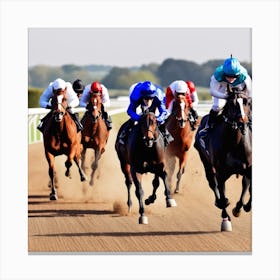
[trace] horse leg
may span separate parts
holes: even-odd
[[[85,163],[86,151],[87,147],[86,149],[85,145],[83,145],[83,149],[81,153],[81,167],[84,172],[85,172],[86,168],[85,170]]]
[[[226,208],[222,209],[222,216],[221,214],[222,220],[221,227],[221,231],[232,231],[232,228],[231,219],[226,210]]]
[[[87,180],[87,179],[85,174],[82,168],[81,167],[80,161],[76,155],[74,158],[74,161],[76,164],[77,165],[80,176],[81,183],[82,182]]]
[[[250,183],[250,179],[245,176],[243,176],[242,181],[242,190],[241,195],[239,200],[236,204],[236,205],[232,210],[232,212],[235,217],[239,217],[241,213],[241,208],[243,207],[244,203],[244,199],[245,195],[248,190]]]
[[[245,212],[249,212],[251,209],[252,195],[252,189],[251,182],[250,180],[249,191],[250,197],[246,205],[243,206],[243,208]]]
[[[219,192],[217,179],[215,173],[213,171],[212,166],[207,163],[203,161],[203,163],[205,170],[206,177],[208,181],[209,185],[213,192],[215,197],[215,204],[217,207],[217,201],[219,201],[220,197],[220,192]]]
[[[168,174],[167,179],[168,184],[170,187],[171,190],[172,182],[172,178],[174,173],[176,162],[176,157],[168,153],[166,157],[167,161],[167,170]]]
[[[122,171],[125,176],[125,182],[127,189],[127,193],[128,195],[127,200],[128,212],[132,211],[131,210],[132,205],[131,194],[132,178],[130,174],[130,165],[124,162],[121,162],[121,167]]]
[[[218,184],[218,188],[220,195],[220,199],[216,200],[216,206],[221,209],[222,209],[222,215],[221,231],[232,231],[231,219],[229,215],[226,210],[226,209],[230,203],[226,197],[225,192],[225,181],[227,180],[227,176],[218,176],[217,180]]]
[[[93,186],[94,184],[94,176],[96,169],[97,171],[98,166],[98,162],[101,157],[101,152],[99,148],[98,147],[95,151],[95,158],[91,166],[92,170],[91,175],[90,185]]]
[[[70,167],[72,166],[72,162],[69,158],[69,156],[65,163],[66,170],[65,175],[65,176],[70,178],[71,179]]]
[[[225,182],[227,178],[226,178],[223,176],[218,176],[217,181],[217,186],[220,196],[220,198],[218,199],[216,199],[215,204],[219,209],[225,209],[230,204],[228,199],[225,194]]]
[[[159,175],[162,179],[164,184],[165,189],[164,193],[166,197],[166,207],[173,207],[177,206],[175,199],[172,198],[171,194],[170,187],[167,181],[167,175],[166,171],[162,171]]]
[[[46,153],[46,157],[49,165],[49,171],[50,183],[51,191],[50,196],[50,200],[58,200],[57,193],[55,186],[55,182],[54,177],[55,173],[54,168],[54,162],[55,164],[54,156],[52,154],[48,153]]]
[[[66,169],[65,176],[70,178],[71,180],[71,176],[70,169],[72,165],[72,162],[74,158],[76,155],[76,146],[73,142],[70,147],[68,156],[67,157],[67,161],[66,159],[65,165]]]
[[[182,158],[179,159],[179,170],[177,174],[177,181],[175,191],[175,193],[179,193],[179,188],[181,177],[184,174],[185,170],[185,166],[187,159],[188,155],[187,152],[185,152]]]
[[[141,182],[142,175],[139,173],[137,173],[134,171],[131,172],[133,180],[136,188],[135,193],[139,203],[139,213],[140,215],[139,220],[139,224],[148,224],[148,219],[145,215],[143,200],[143,196],[144,194]]]
[[[153,191],[152,195],[151,195],[145,200],[145,204],[148,205],[152,203],[154,203],[154,202],[156,199],[156,192],[158,188],[160,183],[159,180],[159,176],[155,174],[154,178],[152,182],[153,186]]]

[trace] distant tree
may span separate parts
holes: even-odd
[[[63,72],[61,68],[59,67],[51,67],[43,65],[40,65],[32,67],[29,70],[29,77],[28,75],[29,86],[39,88],[48,86],[49,82],[53,81],[54,80],[58,77],[63,77]]]
[[[172,81],[177,80],[192,80],[196,81],[200,73],[200,66],[197,64],[193,62],[182,60],[177,60],[168,58],[159,67],[157,72],[160,82],[162,86],[168,86]]]

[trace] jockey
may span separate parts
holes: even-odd
[[[80,122],[78,114],[74,112],[73,108],[78,106],[79,104],[79,100],[77,96],[73,90],[72,86],[70,82],[66,82],[59,78],[54,81],[50,83],[48,87],[45,89],[40,98],[40,107],[48,109],[51,109],[51,104],[50,102],[52,97],[54,93],[58,93],[62,91],[66,90],[67,103],[68,105],[67,110],[70,115],[74,121],[77,127],[78,132],[82,130],[83,128],[82,124]],[[44,128],[52,113],[50,111],[41,121],[37,128],[42,132],[43,132]]]
[[[227,87],[231,88],[236,88],[242,92],[249,97],[251,97],[251,79],[246,70],[240,63],[237,59],[232,57],[226,59],[222,65],[216,68],[214,73],[211,78],[210,85],[210,93],[213,98],[213,104],[211,109],[209,115],[208,121],[205,128],[202,130],[200,132],[201,137],[205,137],[209,130],[213,128],[215,124],[217,115],[221,110],[225,104],[228,96]],[[237,101],[242,105],[242,98],[238,98]],[[244,117],[244,112],[242,111],[242,117]],[[239,107],[243,110],[242,106]]]
[[[179,94],[183,94],[185,97],[190,109],[190,113],[192,114],[194,120],[191,124],[191,125],[194,130],[194,126],[198,117],[198,115],[195,109],[196,109],[198,102],[198,98],[196,90],[193,82],[189,81],[186,82],[182,80],[178,80],[174,81],[167,87],[166,92],[166,103],[167,111],[171,114],[173,108],[174,98],[175,96]]]
[[[81,80],[80,79],[76,79],[73,83],[73,89],[76,93],[79,99],[80,99],[81,96],[85,88],[85,87]]]
[[[156,85],[149,81],[145,81],[143,82],[139,82],[132,85],[129,90],[130,96],[130,103],[128,107],[127,112],[130,117],[130,119],[119,136],[119,143],[124,144],[125,140],[127,137],[130,130],[135,123],[139,121],[142,113],[138,113],[137,110],[141,106],[142,112],[149,108],[150,111],[154,112],[158,109],[157,121],[158,121],[160,131],[163,135],[165,141],[165,145],[169,144],[170,142],[174,140],[166,128],[164,123],[168,115],[165,105],[165,97],[162,88]]]
[[[198,96],[195,85],[192,81],[189,80],[187,81],[186,82],[190,91],[190,95],[192,103],[191,106],[191,110],[192,108],[191,113],[192,113],[195,120],[199,119],[198,118],[197,109],[198,103],[199,101]]]
[[[102,116],[104,119],[108,130],[112,129],[112,122],[111,118],[108,113],[108,112],[105,111],[105,107],[110,107],[110,102],[108,89],[102,84],[96,81],[95,80],[92,84],[88,84],[85,88],[80,99],[80,105],[81,107],[85,107],[87,109],[89,108],[88,105],[90,98],[90,93],[99,93],[101,94],[102,104],[101,108],[102,114]]]

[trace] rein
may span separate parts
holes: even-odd
[[[96,123],[99,118],[101,117],[102,113],[101,111],[98,111],[99,114],[96,116],[92,116],[94,115],[90,114],[92,122],[95,123]]]

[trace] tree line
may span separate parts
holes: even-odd
[[[224,60],[210,60],[202,64],[198,64],[192,61],[168,58],[160,64],[153,63],[136,67],[117,67],[105,65],[92,65],[82,66],[71,64],[63,65],[59,67],[54,67],[46,65],[38,65],[29,67],[28,71],[29,87],[36,88],[43,88],[47,87],[49,83],[59,77],[67,81],[72,82],[78,78],[82,80],[87,85],[96,79],[111,89],[127,89],[133,84],[140,81],[149,80],[163,87],[167,87],[173,80],[192,80],[197,86],[204,87],[209,87],[210,78],[218,66],[222,64]],[[252,77],[252,70],[251,63],[241,62],[241,63],[247,70],[250,76]]]

